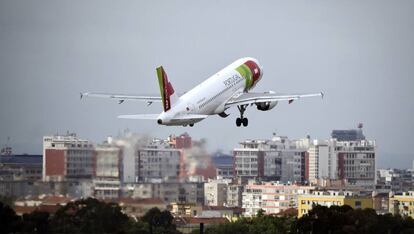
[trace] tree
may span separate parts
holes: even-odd
[[[21,228],[23,233],[48,233],[49,227],[49,213],[40,211],[33,211],[32,213],[23,215],[22,225]]]
[[[149,226],[149,231],[151,234],[154,233],[179,233],[176,229],[176,228],[172,221],[173,221],[173,217],[170,212],[166,210],[162,211],[161,211],[156,207],[154,207],[146,212],[146,213],[141,219],[142,221],[147,223]]]
[[[15,211],[9,206],[4,204],[0,201],[0,233],[10,233],[15,232],[17,231],[21,221],[20,217],[16,215]]]
[[[123,231],[123,228],[128,224],[129,220],[128,216],[122,213],[120,207],[114,203],[105,203],[93,198],[88,198],[69,203],[65,206],[58,210],[51,220],[51,227],[54,232],[63,233],[117,233]]]

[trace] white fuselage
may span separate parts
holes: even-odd
[[[256,85],[256,81],[250,88],[244,76],[235,69],[247,61],[252,61],[260,68],[259,81],[263,74],[263,70],[256,59],[252,58],[241,58],[221,70],[207,79],[203,82],[181,96],[177,102],[172,106],[170,110],[161,113],[158,118],[163,125],[182,125],[193,124],[202,120],[203,119],[186,119],[181,117],[193,115],[213,115],[223,113],[225,110],[225,103],[230,99],[238,96],[244,92],[246,92],[251,89]]]

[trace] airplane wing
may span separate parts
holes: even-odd
[[[258,103],[277,101],[287,101],[290,103],[297,99],[309,97],[317,97],[319,96],[323,98],[324,94],[322,92],[318,93],[314,93],[294,94],[281,94],[275,93],[268,92],[264,93],[244,93],[239,96],[236,97],[229,100],[225,105],[226,108],[229,107],[236,105],[244,105]]]
[[[87,97],[106,98],[114,99],[118,100],[120,104],[126,100],[130,100],[143,101],[147,102],[150,104],[153,102],[161,102],[162,100],[160,96],[158,95],[133,95],[119,94],[99,93],[89,92],[85,92],[80,94],[80,98]]]

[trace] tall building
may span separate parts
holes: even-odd
[[[229,207],[242,207],[242,203],[243,197],[242,195],[244,190],[244,186],[239,184],[228,184],[227,191],[227,199],[226,206]]]
[[[221,206],[226,205],[227,199],[227,194],[228,182],[216,180],[204,183],[204,205],[209,206]]]
[[[301,140],[290,140],[286,137],[280,136],[275,136],[270,140],[247,140],[240,143],[240,147],[233,150],[235,164],[234,164],[236,176],[246,179],[259,178],[263,180],[299,183],[303,183],[307,180],[306,171],[306,162],[307,154],[304,142]]]
[[[354,141],[337,141],[335,138],[330,140],[323,141],[315,140],[310,146],[308,150],[308,165],[305,166],[308,168],[309,181],[316,184],[317,180],[326,179],[337,179],[345,181],[348,184],[366,187],[368,189],[373,189],[375,184],[376,156],[376,148],[375,141],[364,140]]]
[[[337,164],[338,178],[347,181],[347,183],[360,186],[364,186],[368,188],[374,188],[375,183],[376,171],[376,148],[375,141],[362,140],[360,141],[347,141],[337,142],[333,141],[334,145],[335,153],[337,156]]]
[[[336,159],[329,141],[321,141],[315,140],[310,146],[307,152],[309,157],[308,162],[308,171],[309,181],[312,182],[316,181],[318,179],[327,178],[336,179],[337,174],[336,171]]]
[[[94,147],[89,141],[78,138],[75,134],[68,134],[64,135],[47,136],[43,137],[43,181],[60,181],[68,179],[90,179],[94,176],[95,170],[95,162]]]
[[[178,149],[173,148],[169,145],[167,141],[155,139],[147,145],[139,148],[136,155],[135,164],[135,171],[136,181],[142,182],[156,179],[165,181],[172,180],[178,180],[179,176],[185,168],[182,168],[182,151]]]
[[[271,149],[269,144],[267,144],[267,141],[257,140],[247,140],[240,143],[240,147],[233,150],[235,161],[235,175],[242,178],[249,179],[260,177],[261,178],[267,178],[275,180],[280,180],[281,174],[281,159],[280,152]]]
[[[234,178],[234,166],[233,157],[229,155],[225,155],[218,153],[216,153],[212,158],[212,162],[214,165],[216,169],[216,178],[219,179],[229,179]]]
[[[107,198],[119,198],[121,191],[120,185],[121,167],[121,149],[106,143],[105,144],[97,145],[95,148],[95,155],[96,163],[95,176],[93,180],[93,184],[94,194],[95,197],[104,199]]]
[[[245,186],[243,194],[242,206],[245,210],[245,216],[252,216],[256,215],[259,210],[262,209],[264,210],[266,214],[277,214],[281,212],[290,208],[297,208],[298,206],[297,201],[298,195],[311,193],[316,187],[310,186],[306,186],[292,185],[282,184],[275,182],[267,182],[265,183],[250,183]]]
[[[298,218],[302,217],[303,215],[308,214],[311,209],[317,205],[325,206],[329,207],[333,205],[340,206],[344,205],[348,205],[355,209],[373,208],[373,201],[371,196],[360,196],[356,195],[351,192],[344,191],[316,191],[312,193],[314,194],[300,195],[298,198]]]

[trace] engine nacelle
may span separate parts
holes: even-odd
[[[272,109],[276,106],[278,102],[277,101],[274,101],[270,102],[264,102],[256,103],[257,109],[263,111],[267,111]],[[265,94],[273,94],[276,92],[272,91],[267,91],[269,92],[265,92]]]
[[[273,109],[278,103],[277,101],[274,101],[270,102],[265,102],[255,103],[257,107],[257,109],[263,111],[267,111]]]

